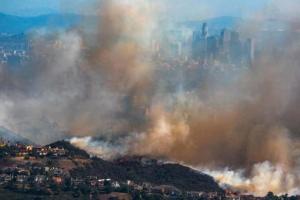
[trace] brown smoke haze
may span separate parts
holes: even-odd
[[[174,103],[171,109],[166,109],[167,105],[155,107],[151,110],[149,115],[152,125],[150,126],[149,135],[145,140],[147,144],[142,144],[142,151],[146,151],[171,155],[179,160],[184,160],[191,164],[204,163],[238,167],[251,166],[255,163],[267,160],[271,161],[275,163],[279,162],[288,165],[293,164],[293,160],[290,153],[292,149],[291,140],[298,140],[298,135],[296,130],[291,132],[299,124],[299,120],[293,117],[297,111],[295,103],[298,96],[296,92],[299,84],[297,65],[292,65],[280,58],[273,61],[264,61],[255,69],[248,71],[241,75],[239,79],[226,87],[220,86],[216,88],[210,87],[205,91],[196,91],[191,94],[184,94],[184,100],[173,99]],[[149,149],[145,149],[147,145]]]
[[[43,31],[32,34],[33,46],[31,63],[22,67],[18,73],[12,72],[6,72],[4,66],[2,75],[4,88],[2,94],[4,115],[2,125],[8,127],[17,132],[23,133],[25,137],[33,138],[35,142],[44,144],[58,139],[62,139],[69,135],[74,136],[96,136],[104,134],[112,137],[116,134],[125,133],[140,130],[144,125],[144,114],[150,92],[152,73],[149,50],[150,39],[149,38],[154,25],[150,17],[152,10],[147,4],[139,1],[133,2],[101,1],[96,34],[90,35],[79,27],[74,30],[52,34],[44,33]]]
[[[209,169],[216,169],[216,171],[209,171],[220,183],[232,185],[238,189],[259,195],[265,195],[268,190],[279,194],[287,192],[292,193],[300,193],[298,188],[299,182],[299,96],[300,77],[299,58],[299,41],[291,40],[292,35],[287,35],[284,51],[279,54],[275,54],[271,51],[272,47],[268,46],[257,59],[253,69],[240,74],[238,78],[227,85],[215,85],[209,81],[209,87],[202,88],[191,93],[186,92],[171,100],[171,108],[168,100],[159,100],[159,105],[166,101],[168,105],[152,106],[149,116],[151,123],[147,136],[142,139],[135,150],[144,154],[166,156],[180,162],[195,166],[204,166]],[[243,169],[240,171],[230,171],[230,169]],[[276,41],[269,40],[271,44]],[[225,170],[221,168],[230,167]]]
[[[182,91],[172,94],[164,91],[161,84],[166,80],[159,73],[151,54],[151,41],[155,31],[159,26],[157,8],[148,1],[131,1],[102,1],[99,11],[99,19],[96,34],[89,36],[80,26],[76,29],[49,35],[41,33],[33,34],[34,47],[31,53],[33,58],[28,66],[23,66],[18,73],[6,70],[5,66],[1,66],[0,77],[1,86],[0,125],[21,133],[35,142],[43,144],[68,137],[75,137],[70,140],[73,144],[105,158],[110,158],[116,155],[133,154],[148,155],[162,157],[205,170],[223,184],[228,184],[242,191],[262,195],[271,190],[276,193],[298,193],[300,162],[299,140],[300,122],[300,39],[291,39],[297,28],[297,23],[291,23],[291,29],[285,37],[285,45],[282,52],[273,52],[271,38],[250,70],[242,70],[227,84],[221,84],[207,78],[204,84],[198,85],[191,91]],[[252,30],[252,35],[256,34],[257,24],[244,30]],[[178,87],[187,80],[178,80]]]
[[[120,123],[113,118],[113,132],[127,132],[134,131],[141,122],[136,124],[136,120],[131,120],[132,116],[127,115],[138,115],[138,112],[143,112],[144,106],[147,105],[149,88],[151,87],[152,68],[151,67],[149,53],[149,38],[153,24],[150,18],[150,10],[146,4],[134,5],[131,3],[117,3],[113,1],[102,1],[99,17],[99,29],[94,39],[86,38],[85,42],[91,47],[87,52],[86,64],[83,70],[97,83],[93,83],[89,86],[93,88],[94,84],[98,84],[106,90],[112,91],[117,97],[118,101],[122,99],[126,98],[128,102],[117,103],[113,106],[120,107],[117,113],[110,113],[121,116],[119,121],[126,120]],[[86,118],[80,118],[80,114],[79,117],[72,126],[71,133],[91,134],[98,131],[98,119],[93,116],[83,116]],[[128,110],[124,110],[125,105],[131,108]],[[90,89],[90,95],[93,95],[94,91]]]

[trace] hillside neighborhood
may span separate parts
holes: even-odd
[[[4,195],[12,195],[11,199],[117,199],[213,199],[244,200],[275,199],[300,199],[299,196],[288,197],[287,195],[277,197],[270,192],[266,197],[257,197],[219,188],[215,182],[209,176],[194,172],[190,169],[174,164],[166,164],[157,160],[144,157],[128,157],[120,158],[114,161],[105,161],[99,158],[91,157],[84,151],[72,146],[69,142],[63,141],[58,142],[45,146],[26,145],[21,143],[11,143],[1,139],[0,146],[0,163],[1,167],[0,172],[0,197]],[[190,176],[199,176],[199,180],[191,178],[189,183],[181,177],[180,173]],[[149,172],[151,178],[147,177]],[[139,173],[143,175],[142,179]]]

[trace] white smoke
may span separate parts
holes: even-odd
[[[132,135],[119,138],[115,139],[101,138],[103,139],[97,138],[99,139],[88,136],[86,137],[74,137],[70,139],[69,140],[70,143],[75,146],[88,152],[90,155],[97,156],[103,159],[107,160],[111,160],[117,158],[121,156],[124,156],[129,154],[131,144],[135,141],[136,141],[138,137],[142,137],[138,134],[132,134]]]
[[[274,165],[267,161],[265,162],[256,164],[253,166],[249,176],[245,176],[245,170],[231,170],[227,168],[223,170],[217,170],[203,169],[204,172],[212,176],[219,183],[221,187],[226,188],[237,190],[241,192],[252,194],[258,196],[264,196],[271,191],[279,195],[287,194],[292,195],[300,195],[299,182],[299,175],[295,172],[285,170],[283,166],[279,165]]]

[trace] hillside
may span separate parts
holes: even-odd
[[[82,16],[71,14],[66,14],[62,15],[56,14],[45,15],[34,17],[21,17],[3,14],[0,13],[0,27],[1,33],[16,34],[21,34],[19,33],[27,32],[33,29],[42,28],[51,28],[52,30],[57,29],[65,29],[74,26],[79,23],[82,18]]]
[[[224,16],[220,17],[212,18],[201,20],[196,20],[184,21],[178,24],[181,26],[189,28],[196,30],[201,30],[202,28],[203,23],[207,23],[208,25],[210,35],[211,34],[219,34],[221,30],[225,28],[227,29],[238,30],[243,27],[248,26],[252,24],[258,25],[260,31],[267,31],[265,30],[274,31],[278,31],[285,30],[289,29],[289,26],[290,22],[282,20],[276,19],[266,19],[262,21],[260,21],[252,19],[245,19],[237,17],[227,16]]]
[[[223,191],[214,180],[212,177],[182,165],[174,163],[168,163],[147,157],[139,156],[131,156],[121,157],[115,160],[109,161],[96,157],[90,158],[88,154],[84,151],[75,147],[67,141],[59,141],[46,146],[63,148],[73,155],[79,156],[87,161],[85,165],[77,168],[73,168],[70,172],[73,176],[79,177],[96,176],[104,178],[110,178],[114,180],[124,181],[131,180],[138,183],[142,183],[147,182],[156,185],[171,185],[176,187],[181,190],[194,191]]]
[[[192,191],[204,191],[208,192],[215,191],[223,191],[218,185],[213,179],[213,178],[207,175],[178,164],[162,163],[152,159],[150,163],[144,161],[149,159],[145,157],[141,157],[142,159],[138,160],[133,157],[131,158],[121,159],[114,161],[106,161],[99,158],[93,158],[91,163],[84,168],[78,168],[71,171],[72,175],[85,177],[86,176],[99,176],[103,178],[110,178],[121,181],[131,180],[135,182],[140,183],[147,182],[156,185],[171,185],[181,190]]]
[[[113,162],[117,165],[127,170],[128,179],[134,180],[138,182],[149,182],[158,185],[172,185],[182,190],[208,191],[219,191],[220,189],[217,183],[209,176],[200,172],[179,164],[173,163],[169,163],[159,162],[154,159],[150,159],[146,157],[133,157],[124,160],[120,160]]]
[[[63,148],[67,150],[68,150],[68,151],[71,156],[80,156],[80,157],[88,159],[90,157],[88,153],[83,150],[80,149],[74,146],[68,142],[66,141],[59,141],[52,143],[48,145],[46,145],[46,147],[50,146],[52,148]]]
[[[0,127],[0,138],[10,142],[14,143],[18,142],[26,144],[33,144],[33,142],[28,139],[21,136],[16,133],[14,133],[14,132],[3,127]]]
[[[60,29],[65,29],[73,27],[79,24],[82,20],[86,20],[92,24],[96,21],[95,17],[89,16],[84,16],[72,14],[54,14],[44,15],[33,17],[22,17],[10,15],[2,14],[0,12],[0,27],[1,33],[18,34],[39,28],[43,28]],[[185,21],[179,24],[193,29],[201,29],[203,23],[207,22],[212,30],[219,30],[225,28],[233,28],[243,22],[241,18],[226,16],[222,17],[218,17],[205,20]]]
[[[237,17],[226,16],[222,16],[224,17],[219,17],[202,20],[198,20],[186,21],[180,23],[181,26],[184,26],[193,29],[201,30],[203,23],[207,23],[209,27],[210,32],[212,31],[214,32],[218,32],[223,29],[225,28],[229,29],[233,29],[236,28],[244,22],[246,22],[242,19]]]
[[[93,16],[87,16],[72,14],[54,14],[44,15],[33,17],[22,17],[4,14],[0,12],[0,33],[15,34],[26,33],[32,30],[43,28],[47,28],[53,30],[68,29],[79,25],[83,26],[85,30],[92,30],[93,25],[98,23],[97,17]],[[207,23],[209,27],[209,32],[212,34],[218,34],[221,30],[225,28],[230,29],[238,29],[241,25],[254,24],[258,24],[258,21],[244,19],[236,17],[228,16],[222,16],[218,17],[200,20],[192,20],[179,22],[178,25],[196,30],[201,30],[203,23]],[[263,22],[260,22],[262,31],[263,30],[267,29],[276,30],[284,29],[288,28],[286,22],[278,20],[268,19]],[[86,23],[79,23],[84,22]]]

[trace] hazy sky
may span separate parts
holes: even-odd
[[[294,12],[296,16],[300,4],[300,0],[150,0],[153,2],[158,2],[165,6],[165,10],[167,14],[173,17],[184,18],[192,18],[190,19],[200,18],[222,16],[231,16],[248,17],[267,8],[271,7],[274,10],[278,10],[289,15]],[[59,12],[78,13],[93,13],[92,9],[95,8],[94,3],[102,0],[0,0],[0,12],[19,15],[36,15]],[[120,1],[148,1],[146,0],[117,0]]]

